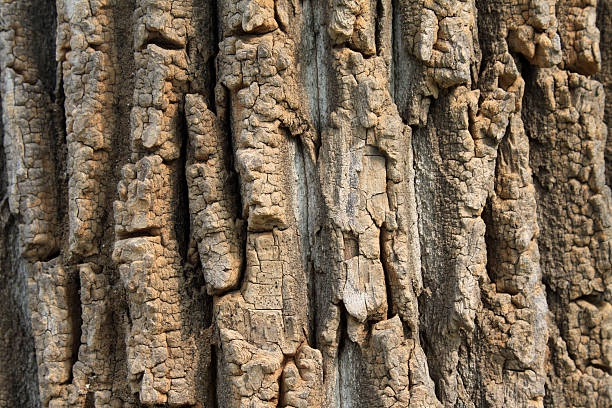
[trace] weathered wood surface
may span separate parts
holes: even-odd
[[[612,144],[605,141],[612,121],[612,2],[606,0],[313,0],[0,0],[0,89],[2,146],[0,152],[0,407],[313,407],[581,407],[606,408],[612,405]]]

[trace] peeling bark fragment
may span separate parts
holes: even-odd
[[[384,82],[375,80],[374,72],[386,73],[386,66],[382,58],[364,59],[360,53],[345,49],[336,53],[335,60],[338,81],[342,86],[340,95],[341,105],[330,117],[331,126],[323,134],[320,155],[322,193],[329,211],[330,220],[336,230],[333,235],[341,240],[333,243],[333,249],[339,253],[334,257],[341,261],[334,270],[338,287],[334,301],[343,299],[349,314],[362,323],[371,318],[379,320],[386,316],[387,304],[384,273],[380,250],[380,230],[384,223],[390,224],[395,221],[389,210],[389,198],[387,194],[387,169],[386,160],[378,145],[378,139],[401,137],[404,128],[401,120],[395,117],[388,92],[384,86]]]
[[[181,268],[176,249],[176,245],[170,242],[163,245],[159,237],[142,237],[116,241],[113,259],[118,264],[122,282],[128,294],[130,309],[131,325],[126,339],[128,366],[128,376],[133,393],[139,393],[140,402],[146,405],[162,404],[167,403],[171,406],[195,404],[194,385],[194,368],[195,346],[194,339],[184,335],[182,328],[182,319],[179,301],[179,294],[181,282]]]
[[[558,6],[559,32],[561,39],[563,54],[564,69],[577,72],[584,75],[591,75],[596,73],[600,70],[601,64],[601,56],[599,46],[599,40],[600,34],[596,24],[596,11],[597,1],[588,0],[586,1],[561,1]]]
[[[322,407],[323,401],[323,396],[320,391],[323,384],[322,354],[317,350],[305,345],[299,349],[295,357],[295,361],[290,361],[285,365],[282,375],[282,390],[283,390],[281,402],[282,406],[289,408],[299,408]]]
[[[75,341],[74,337],[77,332],[76,321],[71,309],[73,301],[71,295],[74,291],[74,282],[68,273],[58,261],[58,259],[47,262],[37,262],[33,268],[33,274],[28,280],[28,299],[36,348],[36,357],[38,365],[38,378],[41,403],[46,407],[58,408],[63,406],[68,384],[71,378]]]
[[[185,108],[189,133],[191,158],[186,170],[186,174],[189,193],[192,237],[196,241],[209,294],[218,294],[236,286],[239,282],[239,277],[242,266],[243,253],[242,238],[242,220],[237,218],[238,209],[237,201],[232,188],[232,170],[228,168],[230,148],[228,136],[216,117],[207,107],[200,95],[186,95]]]
[[[528,2],[512,2],[508,8],[504,3],[495,6],[501,11],[500,22],[509,21],[506,28],[508,44],[511,50],[520,53],[526,57],[531,64],[542,67],[549,67],[560,63],[562,57],[561,40],[557,30],[558,22],[556,16],[556,2],[547,0],[532,0]]]
[[[277,368],[262,368],[267,378],[260,386],[249,385],[250,395],[259,395],[257,399],[270,406],[275,406],[279,398],[278,380],[282,370],[283,355],[295,355],[307,337],[307,326],[305,305],[307,301],[304,276],[297,273],[301,267],[298,239],[295,229],[248,234],[246,250],[246,272],[241,290],[215,299],[215,321],[218,328],[221,353],[219,365],[223,371],[222,384],[237,390],[229,395],[224,393],[217,396],[230,406],[239,406],[245,395],[240,391],[251,375],[248,370],[264,356],[269,355],[269,364],[279,364]],[[234,340],[243,345],[249,352],[235,362],[237,349],[232,346]],[[225,371],[228,362],[247,366],[242,370]]]
[[[4,71],[3,119],[5,132],[4,143],[7,160],[7,170],[9,177],[9,206],[13,214],[20,214],[23,220],[19,227],[22,252],[23,256],[34,259],[44,259],[57,250],[56,221],[56,189],[53,181],[54,167],[52,160],[50,132],[50,114],[44,107],[49,106],[50,101],[38,84],[28,84],[11,68],[7,67]]]
[[[132,129],[131,134],[132,151],[142,154],[157,154],[167,161],[179,158],[182,141],[178,131],[181,121],[181,115],[183,96],[187,89],[187,57],[184,50],[169,50],[154,44],[149,44],[143,51],[135,53],[135,61],[137,68],[135,88],[133,100],[134,106],[131,112],[130,121]]]
[[[475,3],[470,0],[461,0],[448,2],[442,1],[410,1],[399,2],[399,10],[402,33],[405,45],[411,54],[418,58],[427,68],[426,74],[436,87],[445,88],[462,84],[470,84],[472,76],[471,71],[472,67],[476,62],[476,51],[474,44],[477,36]]]
[[[85,400],[90,389],[93,389],[92,383],[97,385],[94,398],[95,403],[103,406],[110,403],[113,367],[112,368],[111,347],[114,341],[108,314],[110,308],[108,299],[109,285],[107,277],[98,270],[96,266],[89,264],[81,264],[79,270],[81,287],[80,296],[82,313],[81,344],[79,350],[78,359],[73,368],[73,386],[68,387],[70,394],[77,394],[78,398],[69,399],[70,404],[77,405]]]
[[[233,330],[221,329],[220,334],[221,349],[222,355],[220,359],[220,384],[223,388],[223,392],[219,393],[218,398],[222,406],[230,408],[252,405],[260,407],[278,407],[278,396],[280,389],[278,380],[282,370],[283,354],[277,344],[265,349],[259,348],[244,340],[240,333]]]
[[[86,257],[100,252],[98,243],[104,227],[99,223],[105,213],[105,179],[111,168],[109,157],[114,130],[115,68],[117,62],[113,45],[113,24],[110,1],[95,2],[93,6],[86,0],[71,1],[61,0],[58,4],[58,26],[57,57],[63,72],[68,153],[69,193],[69,240],[71,254]]]
[[[330,23],[328,31],[334,45],[340,45],[347,42],[350,48],[369,56],[376,54],[375,32],[376,22],[376,6],[377,2],[374,0],[328,0],[330,4]]]
[[[29,16],[32,2],[4,0],[0,4],[2,27],[0,34],[0,68],[2,72],[1,91],[4,153],[6,161],[8,205],[11,213],[19,216],[19,229],[20,251],[24,257],[34,260],[44,260],[56,252],[58,247],[57,224],[57,189],[54,176],[55,170],[53,150],[54,140],[52,120],[52,101],[42,81],[38,66],[33,29]]]
[[[171,49],[185,48],[187,39],[192,32],[193,28],[189,21],[192,16],[192,6],[189,1],[185,0],[159,1],[155,0],[138,0],[135,12],[135,18],[137,25],[134,36],[134,49],[140,49],[144,48],[149,44],[156,44],[162,48]]]
[[[162,235],[165,241],[171,240],[168,235],[170,231],[167,227],[173,216],[171,207],[172,203],[169,199],[172,195],[170,175],[170,167],[164,163],[160,156],[155,155],[145,157],[134,164],[126,164],[122,170],[122,179],[117,186],[119,199],[114,203],[115,222],[115,232],[120,239],[131,235]]]
[[[236,34],[242,32],[252,34],[264,34],[272,31],[279,27],[275,17],[275,0],[239,0],[237,1],[221,1],[220,4],[221,25],[222,31],[227,35]]]
[[[287,175],[293,161],[293,154],[286,139],[290,136],[301,137],[307,144],[310,138],[309,125],[299,99],[295,61],[294,42],[283,33],[277,31],[260,36],[246,37],[233,36],[225,39],[220,43],[221,52],[219,62],[220,80],[230,91],[232,99],[232,132],[234,139],[237,172],[240,176],[243,208],[243,218],[248,219],[248,227],[250,231],[266,230],[273,227],[286,228],[291,224],[292,212],[287,213],[292,206],[293,187]]]
[[[400,318],[396,315],[394,318],[376,323],[372,328],[371,337],[364,350],[367,374],[370,378],[366,386],[372,399],[363,401],[367,406],[376,407],[441,407],[434,394],[434,383],[429,377],[426,359],[420,346],[411,339],[405,339]]]

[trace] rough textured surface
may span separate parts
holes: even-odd
[[[612,6],[609,0],[201,0],[0,0],[0,102],[2,107],[0,173],[0,407],[320,407],[566,407],[605,408],[612,405],[612,147],[607,135],[612,122]]]

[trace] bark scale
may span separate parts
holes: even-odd
[[[504,407],[609,407],[612,403],[612,201],[610,191],[610,120],[612,8],[609,1],[389,0],[0,0],[0,93],[2,124],[0,203],[0,311],[0,406],[46,407]]]

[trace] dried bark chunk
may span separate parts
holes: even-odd
[[[236,193],[232,188],[233,174],[229,167],[230,161],[228,157],[230,148],[229,137],[214,114],[208,108],[200,95],[186,95],[185,107],[190,141],[190,150],[192,157],[186,171],[187,182],[189,191],[192,236],[196,241],[209,294],[219,294],[237,285],[242,267],[242,221],[237,217],[238,209]]]

